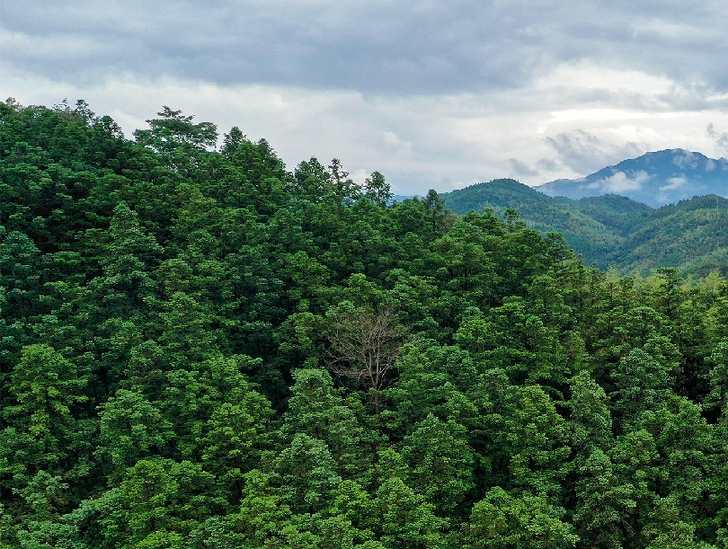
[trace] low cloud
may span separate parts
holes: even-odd
[[[643,171],[636,172],[630,176],[624,172],[620,171],[607,178],[599,180],[588,185],[588,188],[600,189],[607,193],[621,194],[627,191],[634,191],[641,190],[644,183],[650,179],[650,175]]]
[[[681,177],[674,177],[667,180],[668,184],[660,187],[659,190],[662,191],[674,190],[683,186],[688,183],[688,179],[683,176]]]
[[[695,169],[698,165],[701,159],[695,155],[690,151],[684,151],[679,153],[675,154],[672,161],[675,165],[681,168],[690,168]]]
[[[552,159],[546,158],[541,158],[537,161],[537,165],[543,170],[549,173],[553,173],[558,171],[563,168],[559,163]]]

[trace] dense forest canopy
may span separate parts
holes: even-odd
[[[84,101],[47,108],[7,102],[0,105],[0,547],[85,549],[130,547],[195,549],[252,548],[715,548],[728,546],[728,283],[717,273],[690,287],[670,268],[646,278],[626,278],[581,264],[559,235],[530,230],[515,211],[449,214],[437,194],[390,204],[391,190],[383,175],[375,171],[361,188],[335,159],[327,166],[313,157],[288,171],[266,140],[251,141],[236,127],[225,134],[219,151],[217,127],[166,107],[129,141],[110,117],[95,115]]]

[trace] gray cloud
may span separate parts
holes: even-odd
[[[541,173],[539,171],[532,168],[525,163],[514,158],[509,159],[510,166],[515,175],[520,176],[537,176]]]
[[[714,128],[714,124],[712,122],[708,125],[707,130],[708,136],[715,141],[715,145],[717,150],[728,153],[728,133],[724,132],[719,134]]]
[[[547,158],[542,158],[538,160],[537,164],[540,168],[549,173],[553,173],[558,171],[562,167],[559,163],[554,160]]]
[[[728,88],[728,67],[722,61],[728,52],[727,32],[723,28],[728,5],[715,1],[690,4],[652,0],[641,2],[581,2],[462,0],[455,2],[413,2],[307,0],[297,1],[212,0],[208,2],[174,1],[69,0],[52,4],[44,0],[3,3],[0,14],[3,59],[7,62],[62,80],[91,82],[112,74],[128,72],[146,77],[166,75],[227,85],[256,83],[322,89],[347,89],[378,94],[432,94],[517,88],[565,61],[589,60],[618,69],[633,69],[674,79],[689,88],[698,82],[708,90]],[[696,92],[682,98],[693,105]],[[677,92],[667,101],[682,99]]]
[[[647,151],[645,146],[630,141],[626,142],[611,143],[581,129],[563,132],[547,140],[555,150],[562,163],[578,173],[586,174],[628,158],[636,157]]]

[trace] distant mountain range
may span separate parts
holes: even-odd
[[[699,196],[711,194],[728,197],[728,162],[725,158],[711,159],[700,153],[687,151],[680,148],[648,153],[634,159],[625,160],[613,166],[606,167],[581,179],[571,180],[555,180],[534,188],[552,197],[560,196],[575,199],[613,194],[624,196],[648,205],[654,208]]]
[[[654,198],[647,205],[627,197],[603,193],[607,188],[593,184],[611,177],[633,179],[636,173],[644,172],[642,187],[632,189],[631,196],[641,196],[650,189],[680,197],[685,185],[674,183],[674,188],[658,190],[671,184],[661,184],[658,178],[677,173],[695,178],[697,189],[720,189],[720,194],[726,194],[728,185],[707,177],[709,173],[726,173],[726,160],[714,161],[713,168],[708,168],[710,159],[696,153],[689,156],[683,151],[662,151],[618,164],[576,182],[552,182],[550,189],[564,189],[554,194],[569,194],[580,198],[552,197],[513,180],[505,179],[479,184],[441,195],[447,209],[460,214],[473,210],[480,212],[489,207],[501,215],[506,208],[515,208],[530,227],[545,232],[562,232],[570,247],[580,254],[585,262],[605,269],[613,265],[626,274],[647,273],[657,267],[678,267],[684,272],[702,276],[715,269],[728,276],[728,200],[715,193],[656,208],[651,206],[661,201]],[[665,163],[668,158],[677,168],[680,157],[685,159],[680,172],[670,172]],[[588,190],[600,196],[584,196]]]

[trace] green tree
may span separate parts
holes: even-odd
[[[78,311],[67,320],[83,330],[93,332],[95,340],[94,350],[101,358],[94,365],[107,380],[113,392],[124,377],[123,368],[130,357],[131,349],[146,340],[151,314],[150,305],[156,301],[157,285],[151,275],[162,253],[162,248],[157,242],[155,237],[147,233],[141,224],[138,214],[122,202],[116,206],[108,230],[90,230],[86,236],[92,242],[96,260],[101,269],[90,281],[78,306]]]
[[[659,500],[654,510],[649,516],[649,521],[641,533],[646,542],[646,549],[712,549],[716,547],[695,539],[695,529],[693,525],[684,521],[681,512],[671,496]]]
[[[615,486],[632,487],[630,499],[634,501],[632,511],[622,517],[623,523],[622,528],[630,536],[635,536],[644,526],[646,518],[654,507],[658,497],[657,493],[660,472],[658,465],[659,456],[654,437],[644,429],[631,431],[618,437],[614,445],[607,454],[612,464],[612,470],[616,478]]]
[[[261,394],[251,388],[238,397],[237,402],[225,402],[214,409],[204,429],[206,433],[203,439],[203,452],[201,457],[206,469],[216,473],[219,480],[229,486],[232,481],[239,481],[243,473],[257,466],[263,450],[266,446],[270,428],[269,422],[273,414],[269,401]]]
[[[430,189],[425,197],[423,201],[426,213],[426,218],[431,227],[432,234],[438,234],[443,227],[443,223],[445,218],[444,207],[444,201],[434,189]]]
[[[668,494],[679,510],[680,516],[694,526],[707,530],[706,525],[711,519],[715,511],[714,505],[707,502],[716,500],[716,487],[709,479],[716,478],[716,465],[720,462],[722,450],[715,444],[714,428],[704,420],[701,407],[683,397],[673,396],[665,407],[655,412],[645,412],[639,425],[653,435],[660,458],[658,464],[660,480],[656,490],[661,494]]]
[[[75,525],[61,522],[43,521],[33,521],[28,524],[27,529],[20,530],[17,534],[18,547],[21,549],[87,549],[89,546],[82,541],[81,535],[78,529]]]
[[[514,485],[525,492],[548,498],[558,498],[562,492],[562,482],[571,467],[566,460],[570,454],[568,426],[563,418],[557,413],[554,403],[539,386],[515,387],[509,398],[509,409],[504,420],[505,432],[501,433],[502,443],[510,455],[510,471]]]
[[[282,431],[287,437],[293,437],[297,434],[306,434],[326,443],[332,455],[341,469],[347,476],[356,478],[362,476],[371,466],[371,460],[367,458],[364,445],[369,439],[351,409],[345,405],[340,394],[335,391],[330,374],[324,369],[297,369],[292,372],[295,382],[291,390],[292,394],[288,402],[289,406],[284,415],[284,423]]]
[[[217,141],[217,127],[209,122],[193,123],[194,116],[184,116],[181,110],[173,110],[167,106],[163,106],[162,110],[156,114],[159,118],[146,120],[150,127],[148,130],[135,129],[134,136],[139,144],[150,148],[164,157],[179,169],[188,165],[191,158],[197,153],[215,145]]]
[[[12,485],[41,469],[53,474],[67,471],[82,457],[87,441],[82,440],[86,430],[79,418],[82,404],[88,401],[88,396],[83,393],[89,378],[71,362],[47,345],[35,344],[23,348],[20,360],[11,374],[6,388],[15,402],[2,411],[7,426],[2,432],[2,461],[11,467],[2,473],[14,472],[14,480],[6,479]]]
[[[99,407],[100,431],[96,453],[102,460],[108,460],[116,471],[112,476],[117,479],[123,470],[135,464],[140,459],[161,451],[166,443],[173,437],[172,426],[163,416],[160,411],[141,394],[120,388],[108,401]]]
[[[434,345],[430,342],[424,342],[420,345],[406,344],[397,363],[399,378],[386,392],[386,396],[392,403],[391,409],[382,412],[382,416],[393,436],[400,438],[411,431],[413,426],[431,414],[440,419],[470,425],[478,420],[478,410],[468,395],[477,392],[477,377],[476,366],[469,353],[456,346],[444,346]]]
[[[199,518],[221,513],[221,505],[211,493],[214,477],[203,471],[199,465],[187,461],[177,462],[167,459],[154,458],[141,460],[127,470],[120,485],[107,491],[97,498],[85,501],[76,514],[75,521],[89,535],[95,534],[92,539],[96,547],[182,547],[182,542],[199,524]]]
[[[280,479],[280,492],[283,496],[283,500],[295,511],[305,513],[316,512],[322,510],[330,499],[332,492],[342,480],[337,471],[337,466],[326,444],[322,441],[299,432],[293,438],[290,444],[279,453],[274,464],[274,469]]]
[[[545,498],[539,496],[527,495],[520,497],[514,497],[501,488],[497,487],[489,491],[485,498],[474,506],[470,522],[464,529],[464,547],[471,549],[519,549],[525,547],[537,549],[575,547],[579,539],[571,525],[560,520],[563,513],[551,506]]]
[[[3,310],[5,318],[22,318],[43,312],[40,306],[42,291],[41,287],[44,270],[41,265],[41,252],[34,243],[26,234],[16,231],[11,231],[5,236],[2,230],[4,238],[0,244],[0,285],[5,291],[5,303]]]
[[[569,403],[571,412],[568,423],[572,434],[572,448],[576,451],[578,456],[587,457],[596,449],[607,450],[613,445],[612,426],[612,420],[605,391],[592,379],[590,374],[587,370],[583,370],[572,377],[570,382],[571,398]]]
[[[365,181],[364,187],[365,191],[365,196],[370,199],[376,204],[382,206],[386,206],[393,197],[391,187],[380,172],[374,171]]]
[[[710,388],[710,393],[706,396],[705,403],[708,408],[718,407],[723,418],[728,417],[728,339],[723,339],[714,348],[711,354],[707,359],[708,364],[712,367],[709,374]]]
[[[447,521],[434,515],[434,506],[413,490],[397,477],[392,477],[384,482],[377,491],[377,505],[381,514],[381,535],[380,540],[387,549],[411,548],[416,549],[437,549],[446,547],[443,531],[447,526]]]
[[[450,516],[463,505],[475,486],[473,475],[474,463],[474,455],[466,439],[466,428],[451,420],[444,423],[431,414],[415,425],[413,432],[404,439],[402,446],[402,457],[411,469],[411,485],[417,492],[422,494],[430,501],[435,503],[435,508],[441,516]]]
[[[218,354],[203,361],[189,364],[180,364],[166,373],[165,386],[161,397],[155,404],[173,426],[176,451],[179,457],[192,460],[202,460],[205,454],[211,459],[215,456],[221,460],[217,465],[223,469],[228,465],[234,468],[244,464],[232,458],[234,454],[243,459],[255,460],[258,448],[250,448],[251,440],[247,437],[253,437],[264,446],[269,417],[271,413],[267,399],[254,390],[243,371],[258,365],[260,361],[244,356],[225,357]],[[225,420],[238,421],[240,427],[247,425],[244,431],[236,433],[236,440],[220,440],[227,428]],[[216,463],[207,462],[214,468]],[[225,454],[233,451],[233,455]]]
[[[614,395],[614,409],[618,413],[622,425],[628,425],[639,419],[640,414],[647,410],[657,410],[666,406],[670,393],[669,385],[670,377],[663,363],[659,362],[642,349],[634,349],[626,357],[622,359],[612,375],[618,388]]]
[[[509,297],[504,300],[502,306],[491,308],[487,317],[478,314],[465,318],[455,336],[456,340],[474,353],[504,369],[509,373],[512,383],[519,385],[524,383],[537,384],[554,388],[560,397],[570,374],[567,353],[558,338],[558,332],[537,315],[532,313],[533,308],[522,297]]]
[[[601,449],[596,448],[584,460],[583,456],[576,471],[579,477],[576,487],[576,505],[573,521],[582,542],[588,547],[621,548],[624,541],[634,538],[637,534],[632,528],[629,518],[637,504],[634,499],[635,489],[631,483],[621,483],[608,456]]]

